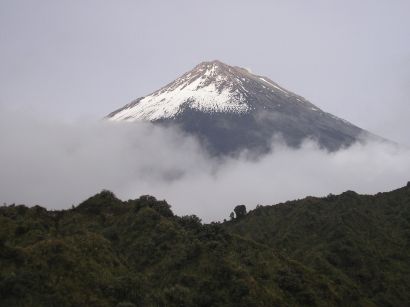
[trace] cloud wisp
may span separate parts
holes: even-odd
[[[374,193],[400,187],[410,180],[410,150],[389,144],[369,141],[365,144],[357,144],[345,149],[332,153],[319,149],[313,141],[306,141],[300,149],[292,149],[279,142],[275,143],[273,152],[257,160],[247,159],[245,155],[236,158],[216,159],[208,156],[194,138],[184,135],[180,131],[157,127],[147,123],[111,123],[107,122],[89,123],[84,122],[71,124],[35,118],[2,110],[0,117],[0,201],[7,203],[23,203],[30,205],[38,204],[55,209],[67,208],[104,189],[109,189],[122,199],[135,198],[144,194],[150,194],[160,199],[166,199],[177,214],[196,214],[206,221],[220,220],[228,217],[234,206],[244,203],[250,209],[259,204],[268,205],[309,195],[324,196],[330,193],[340,193],[346,190],[354,190],[361,193]]]

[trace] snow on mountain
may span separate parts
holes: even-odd
[[[204,62],[195,67],[192,71],[186,73],[171,83],[147,96],[138,99],[129,104],[117,111],[112,113],[107,117],[111,120],[125,120],[129,121],[140,120],[146,120],[153,121],[166,118],[173,118],[186,108],[188,108],[210,113],[215,112],[245,113],[249,112],[254,108],[248,102],[247,97],[249,93],[248,87],[250,83],[259,83],[259,86],[272,92],[278,92],[288,97],[296,95],[282,88],[267,78],[254,75],[245,69],[237,67],[232,67],[218,61]],[[301,103],[306,103],[301,97],[296,99]]]
[[[257,150],[263,152],[270,150],[272,137],[279,134],[289,146],[297,147],[307,138],[314,139],[323,147],[332,151],[352,144],[370,133],[344,120],[325,112],[304,98],[280,86],[267,77],[254,74],[246,69],[225,64],[219,61],[202,62],[193,69],[162,88],[144,97],[139,98],[108,115],[106,119],[114,121],[134,121],[145,120],[160,124],[174,124],[179,126],[185,131],[197,136],[208,148],[212,152],[218,154],[233,153],[244,149]]]

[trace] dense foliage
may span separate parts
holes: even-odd
[[[410,306],[410,183],[405,187],[389,193],[379,193],[373,196],[361,195],[348,191],[338,196],[330,195],[325,198],[308,197],[302,200],[288,202],[273,206],[259,207],[247,214],[244,218],[226,223],[224,228],[230,232],[271,247],[280,253],[303,264],[319,273],[323,274],[334,283],[350,285],[355,290],[353,294],[359,296],[363,305],[394,306]]]
[[[22,205],[0,206],[0,306],[248,306],[326,306],[363,305],[406,306],[410,301],[410,187],[369,197],[350,192],[321,199],[310,198],[269,207],[260,207],[246,214],[246,208],[240,207],[240,217],[224,223],[203,224],[196,216],[175,216],[167,203],[148,196],[123,202],[106,190],[92,197],[73,209],[61,211],[50,211],[38,206],[29,208]]]

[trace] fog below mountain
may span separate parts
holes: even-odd
[[[109,189],[122,199],[135,198],[141,195],[149,194],[168,201],[177,214],[196,214],[206,221],[225,219],[236,205],[245,204],[249,210],[258,204],[268,205],[309,195],[319,196],[351,190],[362,193],[373,193],[390,190],[403,185],[410,179],[410,149],[389,144],[372,142],[354,145],[349,148],[332,153],[322,150],[312,141],[307,140],[300,149],[287,148],[278,138],[272,140],[275,148],[273,152],[256,160],[248,158],[246,152],[235,158],[216,158],[208,156],[194,138],[184,135],[176,129],[164,129],[145,123],[114,123],[105,121],[68,123],[8,110],[0,110],[0,170],[0,201],[6,203],[24,203],[28,205],[39,204],[48,208],[67,208],[104,189]]]

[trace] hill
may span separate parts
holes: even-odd
[[[330,195],[325,198],[308,197],[304,199],[271,206],[257,208],[242,218],[225,224],[224,228],[230,232],[253,241],[266,245],[324,275],[335,283],[347,283],[358,290],[361,298],[366,298],[369,303],[381,306],[404,306],[410,304],[410,183],[405,187],[391,192],[374,195],[360,195],[352,191],[348,191],[338,196]]]
[[[195,216],[175,216],[167,203],[150,196],[143,196],[136,200],[122,201],[109,191],[103,191],[70,210],[50,211],[38,206],[29,208],[22,205],[0,206],[0,306],[304,306],[404,306],[409,303],[410,283],[410,186],[395,191],[371,196],[364,196],[351,192],[325,198],[308,198],[274,206],[260,207],[229,222],[204,224]]]

